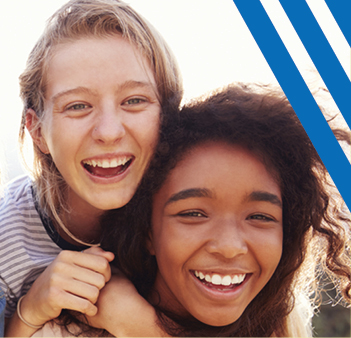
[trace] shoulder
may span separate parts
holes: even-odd
[[[9,234],[8,232],[12,232],[16,227],[16,231],[19,231],[21,227],[25,230],[22,225],[29,223],[39,225],[41,222],[38,212],[36,210],[32,190],[33,181],[27,176],[21,176],[21,177],[14,179],[5,186],[0,201],[0,226],[2,235]]]
[[[0,337],[3,337],[4,335],[4,325],[5,311],[6,299],[4,295],[4,294],[0,288]]]
[[[33,334],[32,337],[78,337],[82,336],[81,333],[81,328],[75,323],[73,323],[69,324],[67,328],[62,325],[57,324],[54,319],[51,321],[47,322],[44,326]],[[90,338],[91,337],[97,337],[94,333],[95,328],[92,328],[92,331],[88,333]]]
[[[5,186],[1,195],[0,206],[0,211],[4,210],[8,207],[14,205],[22,204],[23,202],[27,202],[33,200],[32,192],[32,188],[33,182],[29,176],[21,176],[16,178],[5,185]]]
[[[288,315],[286,324],[287,336],[292,337],[312,337],[312,323],[313,309],[310,301],[307,296],[301,294],[296,297],[294,308],[291,313]]]
[[[15,179],[7,184],[4,189],[0,204],[0,273],[1,277],[0,282],[0,288],[2,288],[6,296],[6,317],[10,317],[15,310],[17,299],[22,295],[26,293],[35,279],[57,255],[61,250],[51,239],[47,233],[35,206],[32,190],[33,181],[27,176],[23,176]]]
[[[73,332],[71,333],[58,324],[57,325],[55,321],[49,321],[40,329],[33,334],[32,337],[74,337]]]

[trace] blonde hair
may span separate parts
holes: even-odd
[[[129,40],[148,61],[154,76],[158,92],[158,98],[162,108],[163,115],[176,110],[179,106],[183,92],[181,78],[177,63],[170,49],[164,40],[151,24],[134,11],[130,6],[119,0],[72,0],[63,6],[49,19],[44,32],[30,53],[25,70],[20,77],[20,95],[24,104],[19,139],[21,151],[25,140],[25,122],[27,110],[34,109],[39,121],[36,128],[40,127],[40,123],[44,117],[44,105],[46,78],[46,72],[50,58],[54,52],[54,47],[59,44],[85,37],[105,37],[118,34]],[[35,143],[34,146],[34,160],[32,173],[35,181],[36,197],[40,207],[48,217],[57,221],[61,226],[66,231],[60,216],[63,209],[68,211],[67,198],[68,187],[64,179],[56,167],[50,154],[44,154]]]

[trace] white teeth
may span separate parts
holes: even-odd
[[[232,283],[235,284],[239,284],[243,282],[245,278],[246,275],[245,274],[241,274],[239,275],[235,275],[232,279]]]
[[[239,278],[236,274],[232,279],[232,283],[234,284],[238,284],[239,282]]]
[[[125,158],[113,159],[109,160],[105,159],[101,160],[87,160],[83,161],[83,163],[88,165],[96,167],[96,166],[104,168],[115,168],[121,165],[123,165],[127,163],[130,159],[129,157],[123,157]]]
[[[232,282],[232,280],[230,276],[224,276],[222,279],[222,285],[229,286]]]
[[[110,164],[108,160],[102,160],[102,167],[105,168],[109,168],[110,166]]]
[[[221,276],[220,276],[216,274],[212,276],[212,284],[217,285],[218,285],[222,284],[222,280]]]
[[[204,278],[206,282],[211,283],[215,285],[219,285],[228,286],[232,284],[239,284],[243,282],[246,276],[246,274],[233,275],[235,276],[231,277],[230,275],[226,275],[222,277],[218,274],[213,274],[212,276],[208,274],[204,275],[202,272],[198,271],[194,271],[195,276],[199,278],[200,280],[204,280]]]

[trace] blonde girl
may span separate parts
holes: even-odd
[[[19,142],[24,143],[26,126],[32,138],[35,156],[33,178],[23,177],[14,180],[7,186],[0,208],[0,275],[0,287],[4,289],[7,301],[6,317],[13,317],[7,334],[14,335],[10,329],[23,327],[33,331],[49,320],[58,316],[64,307],[92,315],[97,311],[95,304],[100,290],[110,278],[109,262],[114,255],[97,248],[82,251],[99,244],[102,231],[99,218],[106,210],[123,207],[131,199],[148,165],[158,139],[160,121],[166,118],[168,113],[178,107],[182,96],[182,85],[176,62],[169,48],[154,28],[128,5],[118,0],[72,0],[57,11],[49,20],[44,32],[30,54],[26,68],[20,78],[21,95],[24,105]]]

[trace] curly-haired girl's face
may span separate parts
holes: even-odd
[[[171,172],[161,189],[154,197],[152,224],[152,230],[148,244],[150,253],[156,256],[158,269],[155,285],[161,299],[161,305],[169,310],[185,316],[191,315],[202,322],[214,326],[223,326],[233,323],[241,316],[245,309],[271,278],[280,260],[282,252],[282,201],[280,188],[261,162],[248,151],[240,147],[217,142],[209,142],[196,147],[183,158]]]

